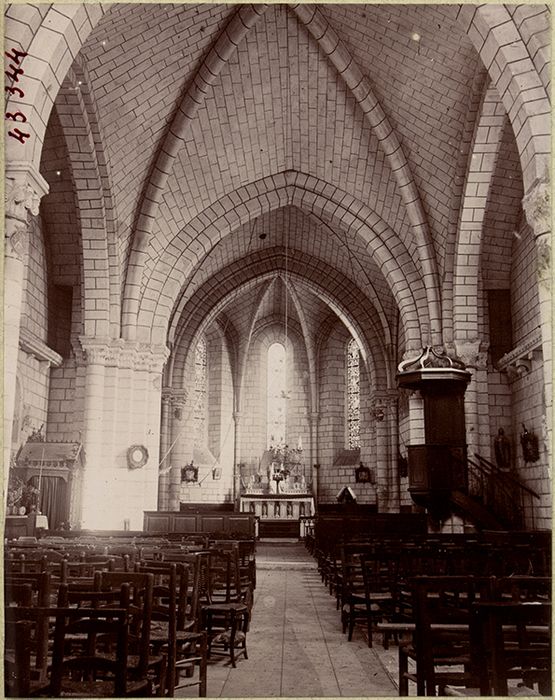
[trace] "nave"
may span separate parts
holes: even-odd
[[[352,697],[397,696],[397,648],[384,649],[379,642],[370,650],[361,629],[357,628],[350,644],[342,633],[339,613],[321,580],[315,561],[309,554],[302,543],[285,542],[260,542],[257,546],[257,588],[255,592],[251,625],[248,636],[248,659],[241,659],[234,670],[226,659],[212,659],[209,665],[207,697]],[[176,691],[176,697],[195,696],[195,690]]]

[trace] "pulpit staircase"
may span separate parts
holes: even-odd
[[[485,458],[477,454],[475,460],[467,457],[468,491],[456,490],[451,491],[451,502],[454,510],[474,524],[478,529],[501,530],[512,530],[533,529],[533,499],[539,499],[539,495],[532,489],[520,481],[513,473],[502,470]],[[526,513],[532,522],[526,523]]]

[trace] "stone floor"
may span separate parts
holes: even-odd
[[[211,660],[208,671],[208,696],[230,698],[253,697],[397,697],[397,652],[395,648],[385,651],[379,642],[370,650],[361,632],[357,629],[350,643],[341,632],[340,617],[334,601],[321,582],[314,562],[301,543],[281,541],[276,543],[260,542],[257,548],[257,580],[251,626],[248,636],[249,659],[240,658],[234,670],[225,659]],[[175,693],[182,697],[196,694],[190,690]]]

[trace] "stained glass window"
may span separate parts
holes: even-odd
[[[348,449],[360,448],[360,355],[358,345],[353,338],[347,346],[347,435]]]
[[[195,371],[194,394],[194,446],[197,448],[203,447],[206,443],[207,436],[206,412],[207,378],[207,352],[205,339],[201,338],[196,346],[195,355]]]
[[[274,343],[268,348],[267,363],[267,442],[268,448],[285,443],[286,411],[286,354],[284,345],[280,343]]]

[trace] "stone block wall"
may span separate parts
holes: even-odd
[[[527,525],[538,527],[551,527],[551,492],[548,468],[548,459],[544,438],[544,380],[541,348],[537,348],[524,353],[529,362],[530,371],[514,378],[510,386],[512,398],[513,412],[512,434],[515,445],[515,462],[520,478],[528,485],[540,494],[540,500],[533,499],[528,508]],[[513,336],[514,348],[526,346],[540,327],[539,305],[537,285],[538,280],[536,248],[531,229],[522,222],[518,232],[513,241],[511,278],[512,294]],[[537,462],[525,464],[519,438],[523,424],[539,438],[540,458]],[[532,518],[532,510],[536,511]]]
[[[20,345],[17,372],[19,389],[16,396],[19,404],[14,407],[18,425],[17,435],[12,434],[12,444],[14,453],[28,438],[32,431],[47,423],[48,399],[50,380],[50,363],[40,359],[29,350],[24,350]],[[31,217],[27,263],[25,270],[22,304],[21,329],[43,343],[47,343],[48,325],[48,274],[45,243],[40,218]]]
[[[335,503],[338,492],[345,486],[350,486],[355,493],[358,502],[368,504],[377,502],[375,485],[356,483],[354,466],[333,466],[340,451],[348,448],[347,417],[347,347],[350,336],[343,324],[337,324],[321,348],[319,360],[319,380],[320,394],[319,399],[318,458],[320,465],[318,499],[320,503]],[[376,474],[376,455],[372,448],[374,436],[373,431],[373,422],[370,418],[370,387],[366,372],[361,358],[360,404],[361,408],[361,433],[360,437],[361,453],[360,460]]]

